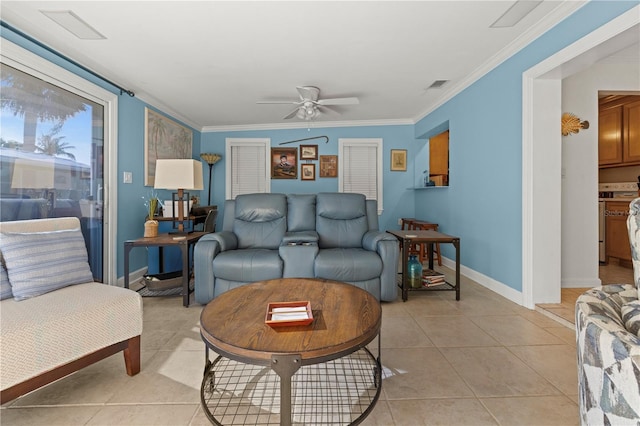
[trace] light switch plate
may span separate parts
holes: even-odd
[[[132,182],[132,172],[125,172],[127,171],[123,172],[123,183],[127,184],[131,184]]]

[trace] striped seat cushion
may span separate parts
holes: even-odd
[[[47,293],[71,285],[92,282],[93,278],[88,262],[86,247],[82,233],[79,229],[44,232],[22,233],[3,232],[0,236],[0,249],[4,258],[14,299],[21,300]]]

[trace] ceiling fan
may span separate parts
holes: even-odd
[[[359,104],[358,98],[352,97],[325,99],[319,99],[320,89],[313,86],[297,86],[296,88],[299,94],[299,100],[295,101],[260,101],[256,104],[292,104],[297,105],[295,109],[285,116],[283,119],[289,119],[295,117],[306,120],[310,120],[316,117],[325,110],[329,110],[337,113],[339,112],[329,106],[342,105],[352,105]]]

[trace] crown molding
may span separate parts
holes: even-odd
[[[308,129],[346,127],[384,126],[401,125],[412,125],[416,123],[410,119],[391,119],[389,120],[363,120],[341,121],[316,121],[285,123],[270,123],[246,125],[214,126],[204,126],[201,130],[202,133],[214,132],[231,131],[271,130],[296,129]]]
[[[449,88],[424,111],[412,120],[416,123],[431,113],[491,71],[545,33],[588,3],[586,0],[579,1],[563,1],[561,4],[546,15],[546,19],[541,20],[535,25],[530,28],[485,62],[472,73],[460,81]]]
[[[199,130],[202,126],[199,124],[194,122],[169,106],[161,102],[149,94],[145,92],[139,91],[141,92],[136,91],[136,97],[140,100],[145,103],[149,106],[157,110],[162,114],[166,115],[175,120],[196,130]]]

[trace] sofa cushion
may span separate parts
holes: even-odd
[[[142,298],[135,291],[99,283],[88,283],[68,287],[20,302],[12,299],[2,301],[0,312],[0,322],[2,326],[2,349],[0,353],[0,388],[5,389],[105,347],[141,334],[143,325],[142,316]]]
[[[238,249],[249,248],[278,249],[286,230],[287,203],[285,194],[244,194],[236,197],[235,204],[235,217],[233,225],[233,232],[238,236]]]
[[[243,249],[241,250],[230,250],[219,253],[213,260],[213,268],[215,271],[216,278],[221,278],[226,280],[245,283],[264,280],[282,278],[283,264],[282,259],[280,258],[278,250],[256,249]]]
[[[345,193],[319,193],[317,197],[316,220],[316,227],[319,237],[319,245],[320,249],[329,248],[355,248],[362,247],[362,238],[368,230],[368,223],[365,198],[363,194]]]
[[[0,240],[0,249],[3,255],[14,297],[17,300],[22,300],[49,292],[70,285],[92,282],[93,278],[88,262],[87,253],[83,236],[79,228],[72,230],[26,233],[2,233]]]
[[[315,260],[314,269],[315,276],[319,278],[330,279],[339,281],[354,282],[369,280],[380,277],[382,270],[382,261],[380,257],[377,253],[357,248],[352,248],[346,249],[336,248],[320,250]]]
[[[622,319],[625,325],[626,330],[640,337],[640,300],[635,300],[635,301],[624,303],[621,310]]]
[[[315,213],[316,213],[316,194],[287,194],[288,211],[287,218],[289,232],[310,231],[315,231],[316,227]]]

